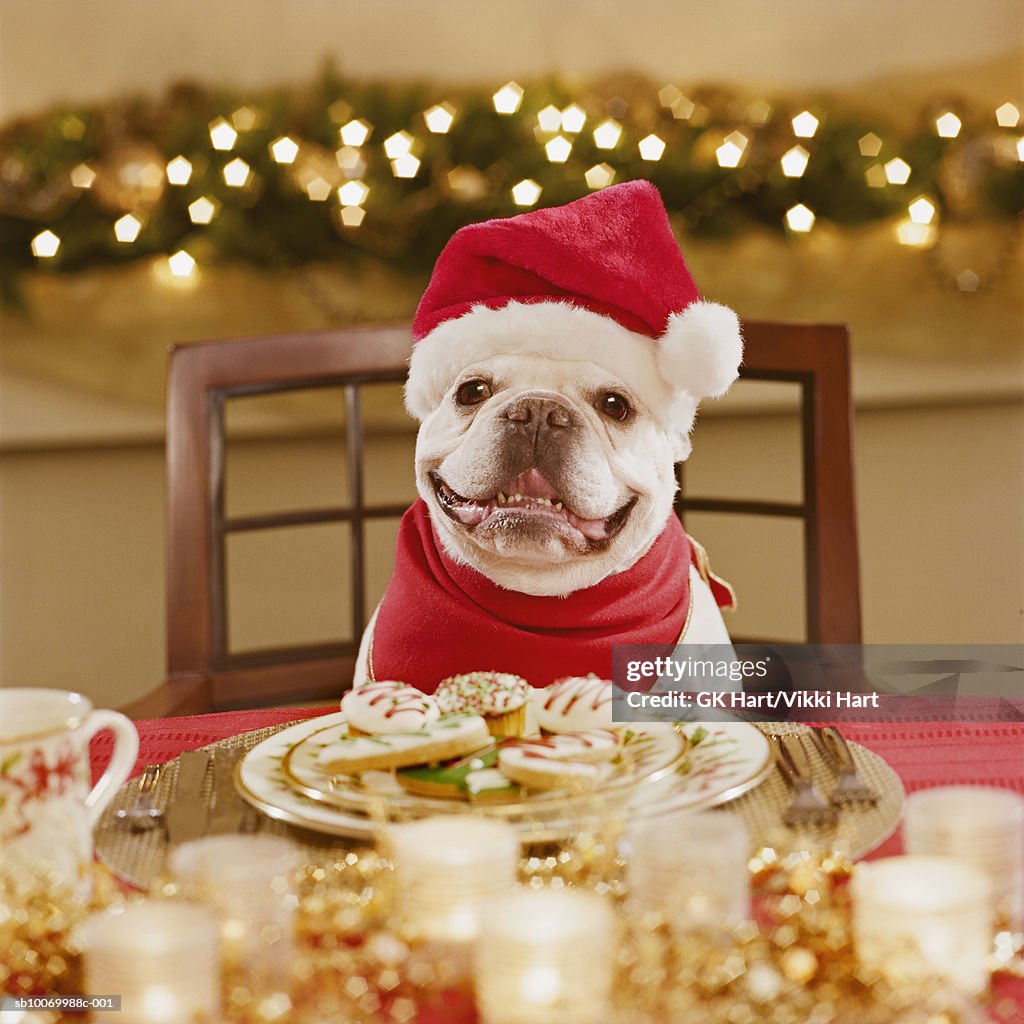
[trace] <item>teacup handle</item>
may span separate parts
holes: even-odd
[[[137,759],[139,748],[139,740],[136,728],[131,720],[119,712],[104,709],[92,711],[84,726],[83,742],[87,743],[99,731],[109,728],[115,735],[114,747],[110,762],[103,774],[86,797],[85,803],[90,829],[95,826],[101,814],[131,773]]]

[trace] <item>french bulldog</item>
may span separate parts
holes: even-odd
[[[420,500],[405,516],[396,547],[396,573],[362,640],[355,679],[382,678],[380,666],[392,665],[423,676],[415,685],[431,686],[426,660],[439,670],[458,660],[434,656],[437,643],[467,647],[464,661],[474,654],[546,672],[556,662],[572,666],[572,644],[577,643],[581,671],[610,671],[612,643],[729,642],[705,562],[673,516],[675,464],[691,454],[690,431],[701,399],[722,394],[736,377],[742,350],[738,319],[729,309],[700,299],[686,269],[657,192],[646,182],[630,182],[561,207],[462,228],[442,253],[414,321],[406,406],[418,422],[414,475]],[[471,664],[458,670],[509,669],[506,664]],[[388,655],[374,639],[380,621]]]

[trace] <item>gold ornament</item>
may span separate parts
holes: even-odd
[[[135,142],[127,142],[116,145],[96,168],[97,174],[91,190],[101,205],[111,213],[146,212],[154,208],[162,197],[166,186],[166,159],[160,151],[147,143]]]

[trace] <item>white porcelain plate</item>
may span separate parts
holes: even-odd
[[[315,755],[321,743],[330,742],[345,732],[345,720],[340,712],[297,723],[260,742],[239,762],[235,782],[243,798],[272,818],[322,833],[369,839],[384,822],[435,813],[484,813],[509,819],[532,841],[556,840],[579,830],[581,819],[615,810],[631,818],[678,809],[705,807],[728,801],[756,786],[773,767],[768,742],[756,728],[745,723],[684,724],[681,728],[690,742],[686,745],[670,726],[642,727],[652,739],[642,744],[641,769],[614,780],[609,786],[590,794],[537,794],[515,804],[483,804],[414,796],[400,789],[387,773],[364,773],[371,777],[361,783],[333,784],[315,768]]]

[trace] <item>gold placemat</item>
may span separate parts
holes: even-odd
[[[861,776],[881,795],[878,805],[872,808],[844,809],[836,830],[805,835],[785,828],[780,820],[791,794],[779,772],[772,772],[760,786],[723,807],[740,815],[747,824],[755,850],[769,845],[781,851],[795,849],[803,843],[817,848],[826,843],[855,859],[864,855],[891,835],[899,823],[904,799],[903,785],[893,769],[879,756],[857,744],[849,744]],[[126,782],[103,814],[94,832],[96,853],[101,862],[124,881],[145,890],[164,869],[168,845],[163,828],[134,833],[115,817],[117,810],[130,808],[137,796],[139,778]],[[258,831],[286,836],[305,851],[311,863],[328,862],[340,851],[359,850],[367,845],[357,840],[330,836],[290,826],[258,812]],[[201,749],[249,750],[267,738],[296,723],[285,723],[222,739]],[[179,763],[177,757],[165,764],[154,792],[154,806],[166,807],[174,792]],[[827,794],[834,777],[812,743],[806,744],[815,779]],[[212,773],[208,773],[203,796],[208,797]]]

